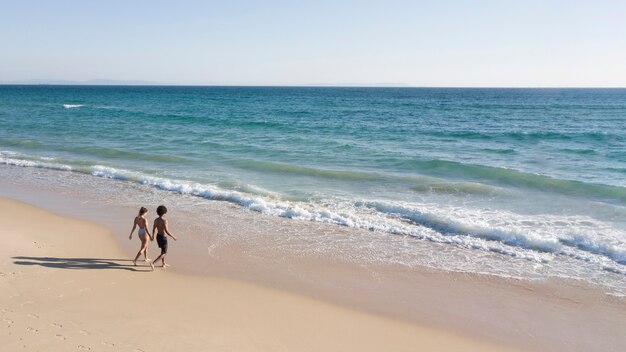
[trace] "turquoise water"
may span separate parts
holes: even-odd
[[[324,222],[395,234],[479,251],[488,251],[545,265],[563,258],[581,265],[563,276],[599,271],[624,275],[626,265],[626,89],[472,89],[224,87],[122,87],[0,86],[0,164],[50,168],[151,185],[157,188],[233,203],[244,208],[276,216]]]

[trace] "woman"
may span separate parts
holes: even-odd
[[[136,267],[136,261],[143,252],[145,259],[146,262],[150,261],[147,255],[148,239],[149,236],[151,240],[155,240],[150,234],[148,230],[148,223],[146,218],[144,217],[148,210],[144,207],[141,207],[138,214],[134,220],[133,227],[130,233],[129,239],[132,239],[132,235],[136,227],[139,227],[138,236],[141,241],[141,247],[139,251],[133,261],[133,262]]]

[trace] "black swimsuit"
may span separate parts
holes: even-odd
[[[158,233],[156,237],[158,246],[163,254],[167,253],[168,245],[167,237],[164,235],[160,233]]]

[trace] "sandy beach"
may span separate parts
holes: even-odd
[[[308,222],[275,219],[215,202],[201,203],[209,215],[172,211],[171,223],[180,241],[172,242],[169,262],[173,268],[151,272],[146,264],[134,268],[131,261],[139,246],[138,238],[127,239],[135,207],[109,199],[110,192],[150,205],[144,195],[169,200],[167,192],[150,193],[145,187],[130,187],[125,183],[43,169],[23,179],[23,168],[1,167],[0,175],[1,218],[5,242],[2,248],[2,318],[7,328],[3,330],[2,344],[32,350],[56,348],[60,351],[80,348],[156,351],[185,349],[190,350],[281,350],[289,351],[312,350],[517,350],[621,351],[626,344],[622,332],[626,327],[626,306],[622,298],[608,295],[597,287],[570,280],[527,281],[422,268],[405,268],[398,266],[366,266],[266,250],[277,231],[312,227]],[[258,246],[254,250],[238,242],[220,244],[207,255],[220,231],[251,232]],[[93,187],[77,189],[65,184],[67,177],[88,177]],[[342,229],[329,225],[315,231],[333,231],[341,236]],[[155,258],[159,250],[150,243],[150,257]],[[253,231],[272,235],[259,238]],[[197,202],[192,197],[182,201]]]
[[[73,350],[110,351],[382,351],[412,351],[419,350],[442,351],[496,351],[513,350],[504,346],[423,326],[406,323],[348,309],[291,293],[226,279],[192,276],[161,270],[152,273],[146,265],[134,267],[126,254],[120,250],[107,229],[87,222],[65,218],[14,200],[2,199],[0,203],[0,221],[3,225],[3,240],[0,271],[2,290],[0,305],[3,326],[0,343],[5,351],[69,351]]]
[[[626,128],[626,48],[625,1],[586,2],[340,1],[295,2],[245,1],[176,1],[8,2],[0,8],[0,33],[6,33],[0,64],[0,351],[263,352],[527,351],[626,352]],[[153,233],[152,242],[145,241],[146,228]]]

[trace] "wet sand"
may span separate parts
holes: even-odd
[[[0,199],[0,221],[3,225],[3,243],[1,247],[0,282],[3,288],[0,300],[0,312],[3,326],[0,343],[5,350],[50,351],[297,351],[412,351],[419,350],[442,351],[502,351],[511,349],[490,342],[344,308],[300,295],[228,279],[186,275],[159,269],[153,272],[145,263],[136,267],[118,247],[108,229],[87,222],[65,218],[17,201]]]

